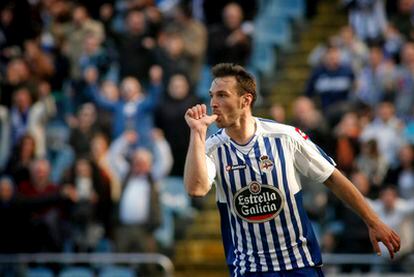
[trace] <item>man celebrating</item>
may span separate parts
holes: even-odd
[[[386,246],[392,257],[400,249],[400,237],[381,221],[368,205],[353,184],[334,167],[334,162],[303,133],[296,128],[252,116],[252,107],[256,97],[256,85],[253,77],[241,66],[226,63],[214,66],[212,70],[214,78],[210,90],[212,115],[207,115],[206,105],[197,105],[187,110],[185,118],[191,132],[184,173],[184,180],[187,192],[193,196],[205,196],[215,181],[216,186],[216,196],[221,217],[222,233],[227,262],[232,276],[323,276],[321,254],[309,220],[302,205],[301,186],[316,183],[323,183],[354,210],[366,222],[375,251],[380,255],[379,240]],[[206,140],[207,127],[214,122],[222,129]]]

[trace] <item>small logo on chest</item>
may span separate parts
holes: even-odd
[[[264,172],[269,172],[273,169],[274,165],[274,164],[269,158],[267,155],[264,155],[260,157],[260,169]]]
[[[236,165],[227,165],[226,167],[226,171],[239,170],[245,169],[246,167],[246,165],[244,164],[238,164]]]

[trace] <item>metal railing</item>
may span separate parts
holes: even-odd
[[[174,266],[171,260],[167,256],[156,253],[35,253],[31,254],[14,254],[10,255],[0,254],[0,264],[19,264],[38,263],[45,264],[49,263],[70,264],[82,263],[93,264],[111,264],[115,263],[132,264],[155,264],[161,266],[164,272],[166,277],[172,277],[174,273]]]

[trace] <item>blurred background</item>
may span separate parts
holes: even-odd
[[[234,62],[244,66],[256,76],[260,93],[254,114],[301,128],[316,143],[336,160],[338,168],[349,177],[384,221],[397,231],[402,239],[402,250],[392,262],[385,250],[382,257],[374,256],[364,223],[322,186],[304,187],[304,205],[313,223],[324,257],[326,276],[412,276],[414,269],[413,243],[414,235],[414,0],[240,0],[236,1],[174,0],[1,0],[0,8],[0,276],[228,276],[220,234],[220,224],[213,191],[204,199],[190,199],[184,191],[182,177],[189,132],[183,117],[186,109],[197,103],[209,103],[210,67],[218,62]]]

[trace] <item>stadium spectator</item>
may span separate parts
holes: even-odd
[[[356,158],[356,167],[362,172],[366,175],[369,180],[372,187],[372,191],[375,193],[378,193],[379,189],[383,182],[386,174],[388,170],[389,166],[388,162],[383,155],[379,150],[377,140],[371,139],[361,143],[361,150],[359,154]]]
[[[181,3],[175,7],[174,11],[173,28],[181,36],[183,40],[184,54],[189,57],[190,61],[190,80],[192,85],[195,85],[199,81],[202,67],[205,59],[205,55],[207,47],[207,30],[205,26],[200,22],[192,17],[191,8],[189,4]]]
[[[49,236],[51,233],[45,233],[44,225],[39,217],[32,216],[40,211],[59,205],[63,205],[73,203],[77,197],[76,193],[71,187],[65,187],[59,191],[38,196],[32,196],[28,197],[17,193],[15,185],[10,178],[3,176],[0,179],[0,221],[4,223],[0,229],[0,253],[23,253],[43,251],[54,251],[59,250],[54,247],[48,248],[52,242],[53,237]]]
[[[146,85],[150,79],[149,73],[150,69],[155,63],[155,59],[153,49],[156,45],[154,38],[148,33],[148,26],[143,11],[135,10],[130,10],[126,18],[126,31],[118,33],[114,32],[110,34],[113,38],[115,43],[115,46],[119,56],[120,78],[122,79],[128,76],[136,77],[143,85]]]
[[[396,115],[404,119],[410,116],[414,105],[414,79],[412,74],[414,66],[414,42],[406,42],[401,51],[401,55],[402,59],[397,78],[397,83],[398,85],[394,95],[391,99],[395,105]]]
[[[408,252],[412,251],[413,247],[412,224],[413,226],[412,217],[414,213],[414,202],[405,200],[400,198],[396,189],[394,185],[384,186],[380,193],[380,197],[376,200],[371,202],[371,205],[385,223],[398,232],[401,236],[401,253],[398,255],[403,255]],[[385,250],[384,248],[381,244],[381,249]],[[394,268],[395,270],[398,268]]]
[[[118,203],[120,197],[121,191],[121,185],[120,181],[110,165],[109,154],[109,148],[108,137],[103,134],[97,133],[91,140],[91,158],[94,163],[98,167],[101,177],[108,182],[110,186],[111,198],[113,203]]]
[[[377,106],[376,116],[373,121],[368,124],[362,131],[360,138],[362,142],[366,142],[370,140],[375,140],[377,141],[379,153],[384,157],[389,166],[393,168],[397,165],[397,153],[403,142],[402,139],[402,123],[395,113],[395,107],[393,103],[388,101],[383,101]]]
[[[168,32],[170,31],[164,33],[159,41],[159,47],[156,48],[155,53],[157,62],[163,69],[163,83],[167,83],[175,72],[183,72],[186,76],[190,76],[192,70],[190,57],[185,51],[184,45],[184,41],[181,35],[175,32]]]
[[[413,37],[413,27],[414,27],[411,20],[412,20],[414,5],[414,1],[410,0],[398,0],[398,9],[397,13],[390,17],[390,23],[407,39],[412,39]]]
[[[20,140],[15,146],[11,149],[13,154],[8,161],[5,171],[5,173],[12,177],[15,183],[15,184],[19,184],[24,181],[28,181],[30,178],[30,173],[29,168],[31,163],[36,157],[36,145],[35,140],[32,135],[26,134]]]
[[[58,40],[61,39],[65,42],[63,48],[70,61],[71,78],[76,82],[82,78],[82,73],[80,67],[78,66],[86,39],[91,36],[95,37],[100,42],[104,40],[105,36],[104,29],[102,23],[91,18],[90,17],[85,6],[78,4],[72,11],[72,20],[68,23],[62,25],[60,30],[58,30],[56,35]]]
[[[306,96],[313,98],[318,101],[323,112],[327,117],[330,125],[332,126],[338,122],[341,115],[349,108],[347,102],[350,98],[352,92],[354,88],[354,81],[355,77],[352,68],[348,65],[342,63],[340,57],[341,53],[339,48],[334,45],[330,45],[325,53],[322,65],[319,66],[313,69],[307,82],[305,93]]]
[[[134,146],[139,138],[136,132],[128,131],[112,143],[110,150],[110,161],[113,169],[122,183],[122,191],[119,203],[119,215],[118,213],[119,224],[116,231],[116,239],[117,251],[124,252],[153,252],[157,249],[153,231],[161,224],[161,215],[158,182],[168,174],[173,162],[169,146],[162,134],[158,131],[153,132],[154,146],[154,153],[144,148],[132,148],[131,155],[131,162],[126,161],[129,148]]]
[[[78,111],[77,122],[76,127],[71,128],[70,132],[69,143],[73,149],[75,153],[76,157],[83,157],[91,155],[91,140],[97,133],[101,131],[97,123],[97,116],[96,109],[94,105],[90,103],[86,103],[81,106]]]
[[[162,69],[158,66],[152,66],[150,72],[151,84],[148,90],[147,94],[144,92],[140,81],[133,77],[128,77],[124,78],[120,86],[121,98],[116,102],[110,101],[104,98],[96,82],[98,77],[96,69],[90,68],[85,72],[85,81],[89,84],[87,91],[97,106],[109,110],[113,112],[112,138],[118,138],[125,130],[135,130],[141,139],[137,142],[141,145],[146,146],[151,146],[150,131],[153,126],[153,118],[152,114],[159,100],[162,89]]]
[[[7,164],[11,150],[10,124],[9,113],[8,109],[2,105],[0,105],[0,172],[3,172]]]
[[[70,216],[71,220],[71,238],[74,244],[74,250],[78,252],[87,252],[96,249],[98,243],[103,237],[108,235],[108,230],[104,227],[109,227],[112,216],[111,211],[110,186],[107,179],[105,180],[94,163],[89,159],[80,157],[76,160],[69,176],[64,182],[66,186],[71,186],[76,190],[77,196],[77,201],[72,207]]]
[[[369,62],[364,67],[358,75],[356,83],[355,95],[358,101],[373,108],[377,106],[379,102],[385,98],[390,98],[395,92],[397,80],[397,73],[396,68],[392,61],[385,58],[382,49],[379,47],[371,47],[369,54]]]
[[[342,4],[349,10],[349,22],[352,27],[355,31],[358,37],[366,42],[370,42],[377,41],[381,39],[384,32],[386,26],[385,1],[383,0],[341,0]]]
[[[361,131],[360,120],[357,114],[353,112],[349,112],[344,114],[339,123],[335,126],[334,131],[335,141],[334,146],[333,153],[335,153],[335,160],[337,164],[337,168],[349,175],[355,167],[355,161],[359,153],[360,149],[360,145],[359,138]]]
[[[32,233],[31,241],[27,247],[33,251],[49,251],[53,252],[62,250],[65,229],[62,220],[57,204],[46,208],[30,211],[32,224],[35,229]],[[59,187],[50,181],[51,167],[49,161],[45,159],[36,159],[30,163],[30,180],[24,181],[17,185],[17,189],[18,193],[25,197],[34,199],[42,197],[46,197],[58,193]]]
[[[394,184],[397,186],[397,190],[399,194],[403,199],[410,200],[414,200],[414,150],[413,145],[405,144],[400,148],[398,156],[398,167],[389,169],[385,178],[384,183],[390,184]]]
[[[171,148],[172,154],[174,158],[174,163],[170,173],[171,176],[182,176],[184,168],[185,157],[185,153],[188,147],[189,142],[188,137],[183,137],[184,134],[189,134],[189,130],[183,116],[188,108],[198,103],[198,99],[191,90],[189,82],[186,76],[182,74],[174,74],[170,79],[168,84],[167,91],[165,96],[157,108],[155,115],[155,125],[162,130]]]
[[[212,65],[222,62],[231,62],[243,65],[247,63],[250,56],[251,48],[251,39],[249,35],[243,27],[243,12],[240,6],[235,3],[229,3],[224,7],[222,17],[222,24],[219,24],[209,27],[208,34],[207,64]]]

